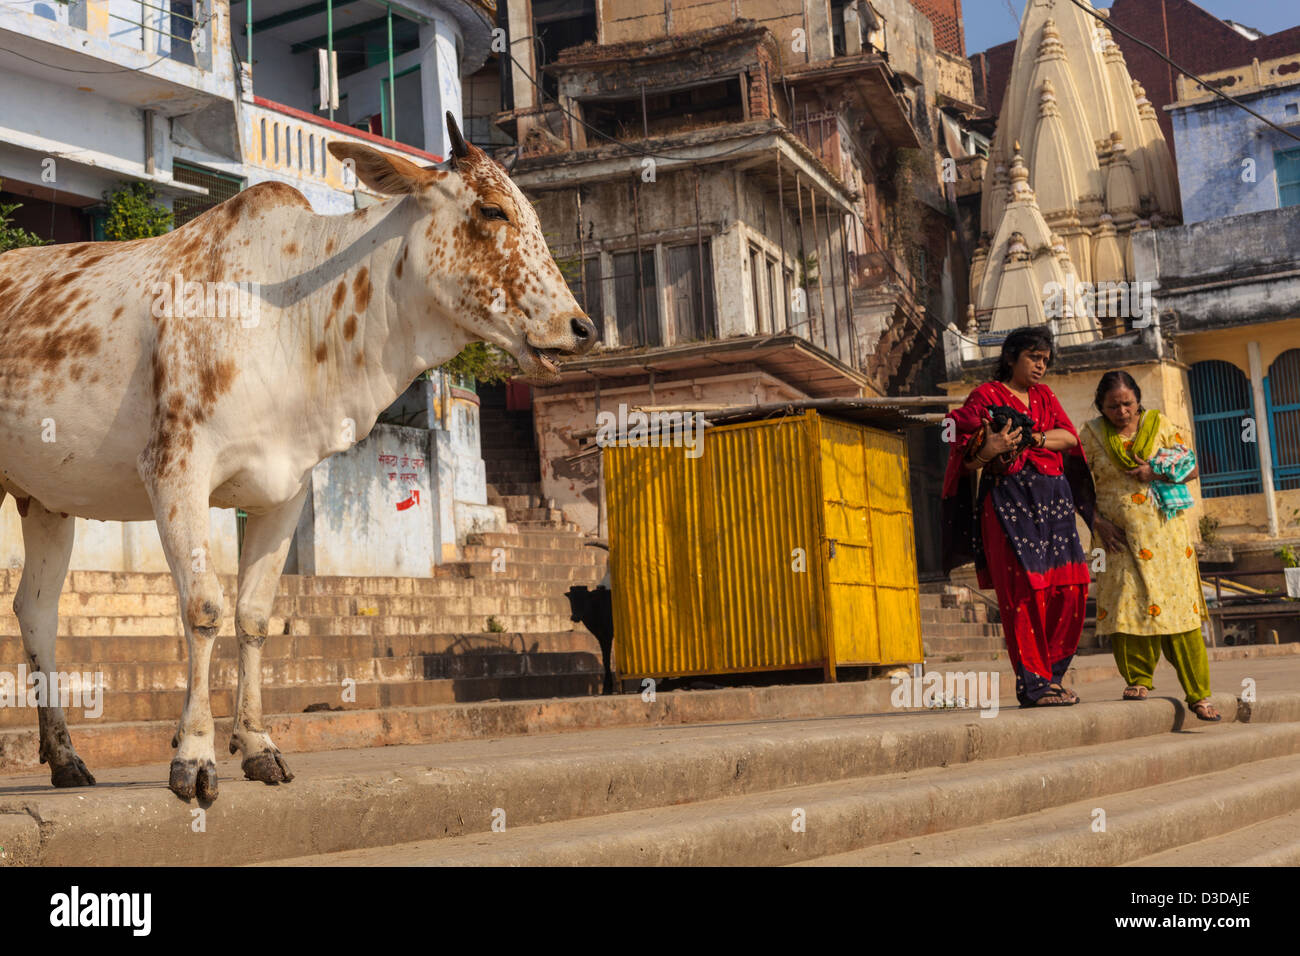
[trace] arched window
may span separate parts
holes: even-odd
[[[1275,489],[1280,491],[1300,488],[1300,349],[1290,349],[1279,356],[1270,367],[1265,382],[1265,392],[1269,418],[1270,437]]]
[[[1245,374],[1233,364],[1219,360],[1196,362],[1190,370],[1194,430],[1202,493],[1207,498],[1235,495],[1262,493],[1262,485],[1257,441],[1245,441],[1245,437],[1254,437],[1254,429],[1248,429],[1243,420],[1254,417],[1250,384]]]

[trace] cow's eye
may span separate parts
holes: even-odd
[[[502,208],[495,206],[485,206],[480,206],[480,213],[483,218],[491,220],[509,221],[509,218]]]

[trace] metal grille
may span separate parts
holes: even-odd
[[[176,198],[173,203],[174,225],[178,228],[209,209],[232,197],[243,189],[243,179],[177,161],[173,164],[173,175],[176,181],[190,185],[195,185],[207,188],[208,196],[184,196]]]
[[[1246,376],[1235,366],[1225,361],[1210,360],[1193,364],[1189,375],[1191,388],[1198,461],[1203,495],[1208,498],[1235,495],[1263,493],[1257,442],[1243,440],[1243,420],[1253,416],[1250,386]]]
[[[1283,353],[1272,364],[1265,382],[1265,392],[1269,418],[1269,425],[1275,489],[1279,491],[1300,488],[1300,349],[1292,349]]]

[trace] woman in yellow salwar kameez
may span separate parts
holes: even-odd
[[[1221,719],[1210,701],[1209,669],[1201,627],[1207,615],[1187,511],[1192,499],[1181,485],[1196,477],[1190,431],[1173,425],[1158,409],[1142,410],[1140,388],[1126,372],[1109,372],[1101,379],[1094,401],[1101,414],[1081,429],[1081,441],[1093,475],[1097,497],[1093,531],[1107,551],[1105,565],[1096,575],[1097,635],[1109,636],[1117,666],[1128,685],[1123,699],[1142,700],[1153,687],[1153,674],[1162,649],[1177,673],[1189,706],[1202,721]]]

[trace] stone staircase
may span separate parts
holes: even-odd
[[[1006,658],[1005,645],[999,616],[993,595],[965,586],[945,583],[923,583],[919,594],[924,648],[927,662],[931,664],[969,660],[998,660]]]
[[[565,592],[571,585],[595,585],[603,575],[606,555],[567,532],[526,530],[469,536],[462,563],[442,566],[434,578],[284,576],[274,606],[262,662],[263,704],[266,715],[302,715],[307,709],[360,711],[464,702],[598,695],[603,677],[599,645],[586,628],[572,622]],[[171,575],[73,571],[61,596],[57,661],[59,671],[103,675],[102,713],[95,717],[74,706],[66,712],[76,740],[79,724],[99,736],[144,739],[146,727],[128,724],[159,722],[158,741],[164,744],[184,705],[188,656]],[[233,626],[234,576],[222,578],[227,604],[212,657],[212,711],[218,720],[233,715],[238,649]],[[36,714],[26,707],[0,707],[0,771],[35,766]],[[16,675],[25,658],[17,620],[10,609],[21,570],[0,570],[0,670]],[[123,747],[110,740],[96,745],[100,767],[120,751],[127,763],[159,759],[158,747]]]
[[[506,410],[503,391],[486,387],[480,391],[480,416],[481,448],[488,487],[488,504],[505,508],[508,520],[520,530],[539,529],[577,532],[577,527],[566,521],[562,511],[554,507],[554,502],[542,496],[539,458],[531,412]]]

